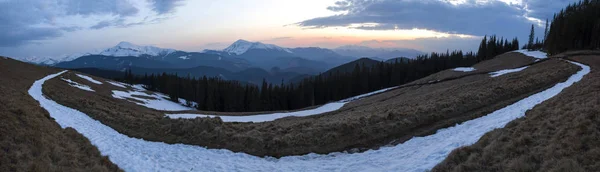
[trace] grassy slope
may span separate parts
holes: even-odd
[[[59,79],[49,80],[44,87],[43,93],[59,103],[79,110],[124,134],[148,140],[172,143],[182,143],[206,146],[210,148],[224,148],[238,152],[243,152],[260,156],[278,156],[305,154],[310,152],[323,153],[348,150],[355,148],[376,148],[380,145],[392,142],[399,143],[413,136],[429,134],[440,128],[484,115],[561,81],[577,71],[576,66],[557,60],[548,60],[521,72],[491,79],[487,74],[477,75],[430,85],[406,87],[370,97],[348,104],[338,111],[307,117],[291,117],[263,123],[224,123],[218,119],[175,120],[164,118],[164,113],[148,109],[122,100],[114,99],[109,91],[116,88],[109,84],[95,85],[68,74],[63,76],[93,87],[96,93],[87,92],[69,86]]]
[[[526,117],[511,122],[504,128],[495,130],[483,136],[476,144],[453,151],[445,161],[437,166],[433,171],[600,171],[600,112],[600,70],[600,56],[577,56],[572,59],[591,66],[592,70],[583,80],[566,89],[556,97],[535,107],[534,109],[527,112]]]
[[[0,140],[0,171],[119,171],[118,167],[113,164],[105,157],[101,156],[98,150],[84,137],[71,128],[63,129],[49,117],[49,113],[40,107],[38,102],[29,96],[27,91],[34,81],[50,74],[58,72],[54,69],[36,66],[0,57],[0,96]]]

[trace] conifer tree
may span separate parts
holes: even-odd
[[[527,45],[527,49],[529,50],[533,50],[534,48],[534,42],[535,36],[534,25],[532,24],[530,33],[529,38],[528,44]]]

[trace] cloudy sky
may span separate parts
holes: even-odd
[[[412,48],[424,51],[444,51],[448,49],[475,50],[482,35],[496,34],[500,36],[526,38],[531,24],[536,24],[538,33],[543,33],[543,21],[567,5],[578,0],[221,0],[217,1],[211,0],[0,0],[0,55],[16,57],[29,57],[34,56],[55,57],[107,48],[115,45],[121,41],[126,41],[141,45],[152,45],[189,51],[200,51],[204,49],[222,49],[238,39],[271,43],[287,47],[316,46],[330,48],[352,44],[376,47],[395,47]]]

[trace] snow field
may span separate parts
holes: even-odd
[[[345,103],[337,102],[335,103],[329,103],[314,109],[307,110],[295,112],[282,113],[262,114],[258,115],[242,116],[224,116],[210,115],[188,114],[166,114],[167,117],[174,119],[192,119],[200,117],[209,117],[213,118],[215,117],[219,117],[225,122],[261,122],[272,121],[281,118],[293,116],[301,117],[302,116],[307,116],[329,112],[334,111],[341,108]]]
[[[90,86],[78,83],[69,79],[61,78],[63,81],[67,82],[70,86],[81,89],[82,90],[93,92],[95,92],[95,90],[93,90]]]
[[[453,71],[464,72],[471,72],[476,70],[475,68],[471,67],[461,67],[457,68],[454,68]]]
[[[519,72],[528,68],[530,66],[526,66],[524,67],[512,69],[507,69],[494,72],[489,73],[491,77],[496,77],[511,73]]]
[[[529,51],[524,49],[522,50],[517,50],[513,52],[516,52],[521,53],[527,56],[528,56],[539,59],[543,59],[547,58],[547,53],[539,51]]]
[[[213,118],[215,117],[219,117],[225,122],[262,122],[273,121],[277,119],[294,116],[297,117],[310,116],[330,112],[338,110],[343,107],[346,103],[366,97],[393,89],[398,87],[391,87],[376,91],[356,96],[335,102],[329,103],[321,106],[317,108],[293,112],[275,113],[267,114],[263,114],[244,116],[222,116],[216,115],[194,114],[166,114],[167,117],[174,119],[189,119],[209,117]],[[182,100],[179,101],[183,104]]]
[[[159,94],[149,94],[139,91],[122,91],[114,90],[112,95],[114,98],[127,100],[128,99],[138,100],[136,101],[130,101],[132,102],[145,107],[158,110],[169,111],[177,111],[194,110],[193,108],[187,107],[175,102],[170,101],[166,96]],[[151,99],[136,97],[133,95],[148,97],[152,98]]]
[[[118,82],[108,81],[109,80],[105,81],[114,86],[115,86],[123,88],[128,88],[126,86],[127,84],[122,83]]]
[[[235,153],[228,150],[218,149],[208,149],[198,146],[179,144],[167,144],[160,142],[152,142],[126,136],[78,111],[61,105],[42,96],[42,86],[44,82],[65,72],[50,75],[35,82],[29,90],[29,94],[38,101],[63,128],[72,127],[85,136],[98,148],[103,155],[107,155],[110,160],[126,171],[427,171],[446,158],[451,151],[457,148],[473,144],[484,134],[494,129],[504,127],[508,122],[524,116],[526,112],[544,101],[556,96],[564,89],[579,81],[590,72],[590,68],[582,64],[571,62],[583,68],[567,80],[541,92],[537,93],[508,106],[493,112],[485,116],[464,122],[455,126],[439,130],[434,134],[423,137],[415,137],[402,144],[353,154],[343,153],[332,153],[325,155],[311,154],[300,156],[287,156],[279,159],[271,158],[261,158],[242,153]]]
[[[102,85],[100,84],[104,84],[102,82],[95,80],[92,78],[91,77],[79,74],[76,74],[77,76],[83,79],[85,79],[95,84]]]

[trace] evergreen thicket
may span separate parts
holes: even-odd
[[[558,13],[554,15],[545,43],[545,49],[551,54],[555,54],[570,50],[595,49],[600,49],[600,0],[586,0],[570,5]]]
[[[397,61],[392,63],[386,62],[381,62],[376,65],[368,67],[363,64],[356,64],[352,72],[336,72],[309,77],[297,83],[282,84],[272,84],[265,81],[259,86],[235,81],[223,80],[217,77],[210,77],[195,78],[188,76],[181,76],[168,74],[136,76],[128,69],[123,80],[126,82],[146,85],[149,90],[168,94],[172,101],[176,101],[180,98],[199,103],[196,108],[200,110],[230,112],[240,112],[286,110],[298,109],[323,104],[382,89],[407,83],[444,70],[464,66],[471,66],[481,61],[490,59],[500,54],[518,49],[519,44],[516,38],[511,41],[494,36],[486,37],[482,41],[478,53],[455,51],[443,53],[432,53],[428,55],[421,55],[414,59]]]

